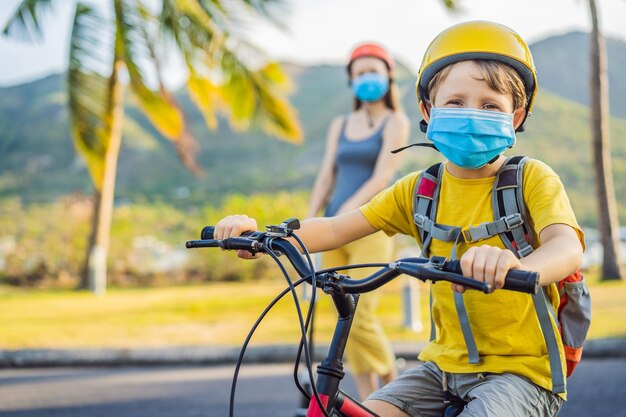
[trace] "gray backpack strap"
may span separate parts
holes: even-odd
[[[519,259],[526,256],[533,252],[532,239],[532,234],[529,228],[529,223],[524,220],[529,219],[523,196],[523,168],[528,159],[523,156],[514,156],[507,159],[497,174],[494,183],[494,188],[492,194],[492,205],[494,213],[494,218],[509,223],[512,227],[508,230],[499,234],[506,247],[515,253]]]
[[[429,341],[434,341],[436,338],[436,332],[432,311],[433,299],[432,290],[432,286],[430,286],[429,297],[429,301],[430,321],[430,332]]]
[[[422,244],[422,256],[429,257],[429,247],[433,238],[442,241],[454,242],[453,250],[451,255],[452,259],[456,257],[456,247],[461,241],[474,238],[480,240],[494,235],[501,232],[502,227],[507,227],[493,222],[485,223],[475,227],[465,228],[440,224],[436,223],[437,208],[444,166],[440,163],[430,167],[421,173],[417,180],[414,195],[413,216]],[[454,299],[463,335],[467,346],[470,363],[479,363],[480,359],[469,321],[462,294],[455,293]],[[430,296],[431,323],[430,341],[436,340],[436,330],[432,314],[432,305],[433,299],[431,287]]]
[[[469,364],[479,364],[481,361],[470,324],[462,293],[455,292],[453,294],[458,317],[468,353]]]
[[[512,228],[499,235],[505,246],[519,258],[523,258],[533,252],[533,235],[530,229],[529,217],[523,195],[523,170],[528,158],[524,156],[514,156],[507,159],[497,174],[492,195],[492,202],[494,218],[515,223]],[[541,291],[532,296],[539,322],[548,352],[552,377],[553,393],[565,393],[565,381],[558,343],[552,322],[558,325],[557,315],[550,301],[547,290],[544,286]]]
[[[549,303],[547,295],[544,290],[532,295],[533,302],[536,310],[543,336],[547,346],[549,361],[552,377],[552,392],[557,394],[566,392],[565,381],[565,377],[562,366],[560,352],[555,332],[552,324],[551,315],[549,311],[553,307]]]

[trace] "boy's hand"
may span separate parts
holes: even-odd
[[[464,276],[473,278],[480,281],[483,281],[491,285],[492,291],[503,287],[507,272],[512,269],[521,269],[521,264],[519,260],[510,250],[486,245],[476,247],[472,247],[461,257],[460,262]],[[465,291],[465,287],[457,284],[452,284],[453,290],[461,293]]]
[[[231,215],[222,219],[215,225],[214,234],[214,238],[220,240],[228,238],[240,236],[243,232],[250,231],[256,231],[258,227],[255,219],[251,218],[246,215]],[[253,254],[245,250],[240,250],[236,252],[240,258],[249,259],[253,259],[257,258],[262,254],[258,253],[253,255]]]

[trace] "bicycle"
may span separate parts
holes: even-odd
[[[242,346],[235,370],[231,390],[229,416],[233,417],[234,401],[238,374],[248,344],[255,330],[269,311],[282,297],[291,292],[295,303],[300,327],[301,337],[294,366],[294,381],[300,392],[310,400],[306,417],[338,416],[351,417],[380,417],[340,389],[339,385],[344,376],[342,357],[358,301],[359,294],[375,290],[403,273],[424,281],[447,281],[487,293],[491,292],[490,284],[462,276],[459,261],[441,257],[421,258],[417,257],[405,258],[389,263],[375,263],[343,266],[316,271],[306,247],[294,232],[300,227],[298,219],[289,219],[279,225],[267,226],[266,232],[257,231],[246,232],[242,236],[220,240],[213,239],[213,226],[204,227],[199,240],[186,241],[186,248],[219,248],[227,250],[246,250],[252,253],[267,253],[278,264],[289,285],[265,309],[252,327]],[[305,282],[331,296],[338,315],[338,319],[326,358],[317,367],[317,380],[313,375],[307,331],[311,322],[316,291],[312,291],[312,298],[305,320],[294,288]],[[538,289],[539,277],[537,272],[510,270],[506,277],[504,289],[535,294]],[[336,271],[365,267],[379,267],[377,271],[363,279],[355,280]],[[309,380],[313,382],[310,394],[302,387],[298,377],[298,371],[303,351]],[[282,254],[286,257],[301,279],[293,282],[279,258]],[[462,406],[452,400],[443,415],[454,416],[462,410]],[[302,255],[294,244],[288,238],[295,240],[302,250]]]

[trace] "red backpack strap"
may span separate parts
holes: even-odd
[[[427,227],[425,227],[429,220],[434,222],[436,218],[437,208],[443,170],[444,165],[441,163],[436,163],[420,173],[416,182],[414,194],[413,209],[413,218],[420,237],[422,256],[428,256],[430,243],[432,239],[432,235]]]

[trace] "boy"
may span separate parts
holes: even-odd
[[[495,175],[507,159],[500,154],[515,143],[515,131],[520,131],[530,111],[537,91],[536,74],[529,49],[517,34],[507,27],[489,22],[466,22],[445,30],[429,46],[419,72],[417,87],[420,110],[428,126],[427,137],[447,159],[439,191],[436,225],[470,226],[493,221],[492,191]],[[460,416],[556,416],[566,394],[555,389],[548,355],[531,296],[498,289],[488,295],[441,283],[432,284],[432,317],[436,332],[433,339],[420,354],[420,364],[370,396],[365,405],[380,416],[441,416],[446,406],[444,400],[448,394],[467,402]],[[463,275],[489,283],[496,289],[501,288],[508,269],[522,269],[540,272],[542,286],[548,286],[553,308],[559,307],[554,283],[574,272],[580,265],[583,249],[583,237],[558,176],[546,164],[530,159],[523,170],[523,195],[532,225],[530,232],[538,243],[530,254],[520,259],[496,235],[477,242],[430,240],[429,255],[460,256]],[[402,233],[413,236],[422,244],[414,218],[413,199],[419,172],[403,178],[359,209],[333,218],[305,220],[298,234],[312,252],[333,249],[381,229],[389,234]],[[247,230],[257,230],[256,222],[246,216],[230,216],[217,223],[215,238],[236,236]],[[469,321],[478,357],[474,360],[459,313],[459,299]],[[558,347],[563,364],[563,347]],[[564,388],[564,380],[555,382]],[[239,253],[248,259],[251,254]]]

